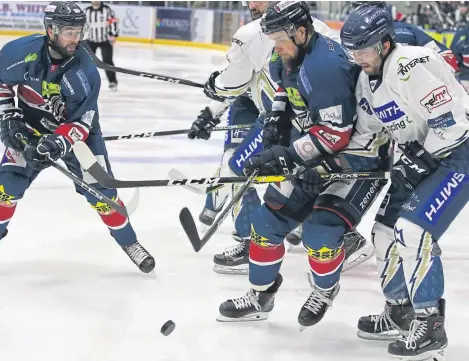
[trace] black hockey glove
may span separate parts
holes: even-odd
[[[327,181],[323,180],[318,172],[313,168],[305,168],[301,167],[299,171],[295,176],[294,181],[295,184],[302,188],[305,193],[317,195],[323,191]]]
[[[191,139],[197,138],[206,140],[210,138],[212,129],[221,122],[219,118],[214,118],[211,111],[209,107],[207,107],[202,110],[195,121],[194,121],[188,134],[188,138]]]
[[[222,96],[218,95],[215,89],[215,81],[216,77],[220,75],[220,71],[216,71],[211,74],[209,78],[204,85],[204,94],[211,99],[216,101],[223,102],[224,102],[226,98]]]
[[[279,146],[272,146],[271,148],[252,156],[245,162],[243,171],[245,175],[251,175],[256,169],[260,169],[259,175],[283,175],[290,174],[294,167],[294,164],[290,154],[288,152],[288,148]]]
[[[24,115],[22,110],[18,108],[11,108],[3,111],[3,113],[0,117],[0,139],[2,143],[6,146],[20,152],[24,150],[24,143],[18,138],[17,134],[23,137],[28,138],[29,134],[28,130],[24,121],[23,120]]]
[[[36,147],[28,145],[25,149],[24,156],[28,164],[34,169],[41,170],[49,166],[49,158],[55,161],[63,157],[71,150],[72,146],[70,142],[64,136],[57,134],[50,134],[42,137]]]
[[[264,119],[263,130],[263,145],[264,149],[268,149],[274,145],[289,146],[290,138],[290,133],[292,125],[290,121],[289,117],[287,113],[283,111],[274,111],[266,114]]]
[[[392,175],[392,182],[401,187],[412,187],[414,190],[427,176],[436,171],[439,165],[437,160],[416,141],[407,142],[403,150],[403,153],[398,161],[393,168]]]

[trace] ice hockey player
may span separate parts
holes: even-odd
[[[395,34],[396,36],[395,41],[398,43],[403,45],[420,46],[432,49],[441,55],[450,66],[456,71],[458,68],[458,61],[452,46],[451,50],[443,44],[433,38],[418,27],[414,25],[399,21],[394,21]],[[390,8],[385,1],[351,1],[351,7],[353,11],[360,6],[365,5],[381,7],[386,10],[392,15]]]
[[[100,128],[97,102],[100,89],[100,76],[88,53],[80,45],[86,30],[86,20],[84,12],[76,4],[69,2],[53,1],[45,8],[44,23],[47,35],[38,34],[23,37],[7,43],[0,51],[0,138],[6,149],[0,167],[0,233],[4,238],[7,234],[7,227],[15,212],[17,204],[41,170],[51,165],[48,159],[63,160],[71,172],[91,183],[82,172],[72,150],[75,141],[85,141],[106,169],[111,172],[106,150]],[[96,210],[114,238],[141,271],[147,273],[153,271],[155,264],[154,259],[138,242],[134,231],[128,219],[77,186],[76,191],[85,196],[92,207]],[[97,184],[96,188],[106,195],[122,204],[117,195],[116,190],[105,189]],[[18,107],[15,106],[15,92],[11,89],[17,85]],[[20,137],[25,138],[31,144],[25,146]]]
[[[458,29],[454,36],[453,40],[451,44],[451,49],[455,55],[459,67],[458,70],[458,80],[463,86],[469,94],[469,25],[465,24],[467,25],[462,28]]]
[[[229,110],[228,121],[232,124],[254,124],[260,113],[260,118],[252,130],[248,132],[237,130],[228,132],[225,138],[225,149],[217,175],[242,175],[244,162],[251,156],[262,150],[262,124],[265,113],[271,109],[277,86],[270,76],[269,69],[269,61],[274,44],[262,32],[260,26],[260,18],[270,2],[253,1],[248,4],[253,20],[236,31],[233,37],[231,46],[227,54],[228,65],[222,72],[214,71],[205,85],[204,93],[212,100],[209,105],[202,110],[192,126],[192,130],[189,134],[189,138],[209,139],[211,130],[215,126],[220,122],[219,116],[236,97]],[[221,273],[247,273],[252,211],[260,206],[260,200],[255,189],[251,188],[245,194],[240,205],[235,207],[234,214],[235,232],[233,232],[234,238],[241,243],[214,257],[214,271]],[[208,225],[212,224],[216,216],[222,209],[228,198],[230,189],[226,187],[219,191],[211,193],[207,196],[205,206],[199,218],[201,222]],[[314,18],[314,24],[318,32],[330,37],[336,36],[327,25]],[[248,97],[243,95],[249,90],[257,110],[257,114]]]
[[[276,145],[248,159],[244,167],[245,174],[250,174],[256,169],[260,169],[261,174],[282,174],[291,172],[295,164],[312,166],[299,175],[302,181],[269,186],[264,197],[265,202],[253,216],[249,261],[249,280],[252,288],[246,295],[221,303],[218,320],[228,322],[266,319],[273,308],[275,295],[283,281],[279,271],[285,251],[283,240],[286,234],[303,221],[304,233],[303,243],[308,252],[308,259],[316,286],[299,312],[298,321],[303,328],[320,322],[339,290],[339,278],[345,256],[343,248],[343,235],[358,223],[366,207],[364,201],[369,193],[376,194],[380,190],[376,180],[323,183],[313,166],[318,165],[322,159],[342,150],[348,145],[356,117],[355,85],[359,69],[351,64],[338,43],[315,32],[309,13],[309,9],[304,2],[285,1],[271,3],[263,16],[261,23],[263,30],[275,43],[275,50],[290,70],[299,67],[297,101],[303,101],[308,108],[307,121],[311,121],[312,125],[307,133],[296,140],[288,148]],[[375,158],[354,157],[343,159],[338,167],[367,171],[375,168],[379,159]],[[284,86],[297,88],[297,84],[289,84],[284,81]],[[318,208],[311,212],[315,204]]]
[[[468,175],[469,129],[469,97],[462,86],[457,82],[449,65],[433,51],[424,47],[404,46],[395,43],[395,31],[391,16],[383,9],[364,5],[352,12],[341,30],[342,44],[362,69],[357,87],[357,101],[359,105],[358,122],[364,121],[384,126],[399,142],[402,154],[396,165],[392,183],[377,215],[372,235],[377,257],[378,272],[386,302],[383,314],[360,318],[358,325],[359,336],[365,338],[378,338],[404,335],[389,345],[388,353],[402,360],[441,360],[448,342],[445,330],[444,276],[440,257],[434,250],[434,244],[443,235],[469,199]]]

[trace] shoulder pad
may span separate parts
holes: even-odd
[[[235,33],[232,38],[232,43],[237,43],[241,48],[245,43],[249,43],[252,39],[259,36],[261,32],[260,19],[258,19],[239,28]]]

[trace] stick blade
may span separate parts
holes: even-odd
[[[199,236],[197,228],[191,213],[188,208],[185,207],[180,211],[179,218],[182,226],[192,245],[195,252],[199,252],[202,247],[201,240]]]

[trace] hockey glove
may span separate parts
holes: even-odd
[[[259,169],[259,175],[267,175],[290,174],[294,167],[294,165],[291,156],[288,152],[288,148],[275,145],[269,149],[252,156],[245,162],[243,171],[245,175],[250,175],[257,169]]]
[[[403,154],[393,168],[392,175],[392,182],[399,186],[415,189],[427,176],[436,171],[439,165],[437,160],[416,141],[415,140],[411,142],[407,142],[403,150]]]
[[[295,175],[294,182],[297,185],[306,193],[316,195],[322,192],[324,188],[327,181],[323,180],[318,172],[313,168],[306,168],[300,167],[304,169]]]
[[[195,138],[207,140],[210,138],[212,129],[221,122],[219,118],[214,118],[211,111],[209,107],[205,107],[200,113],[195,121],[194,121],[188,134],[189,139],[193,139]]]
[[[292,125],[288,116],[286,112],[282,111],[274,111],[266,114],[264,119],[263,132],[263,145],[264,149],[268,149],[274,145],[289,146],[290,138],[290,133]]]
[[[0,117],[0,139],[3,144],[7,147],[14,149],[16,151],[24,151],[24,143],[18,138],[17,134],[22,137],[28,138],[29,133],[25,123],[23,120],[24,115],[22,110],[18,108],[9,108],[11,109],[6,109]]]
[[[41,138],[37,146],[38,147],[27,146],[24,153],[24,156],[29,165],[34,169],[41,170],[49,166],[49,159],[55,161],[64,156],[72,149],[72,145],[64,136],[57,134],[50,134]]]
[[[220,75],[220,71],[216,71],[211,74],[209,78],[204,85],[204,94],[211,99],[216,101],[223,102],[224,102],[226,98],[217,94],[215,87],[215,81],[216,77]]]

